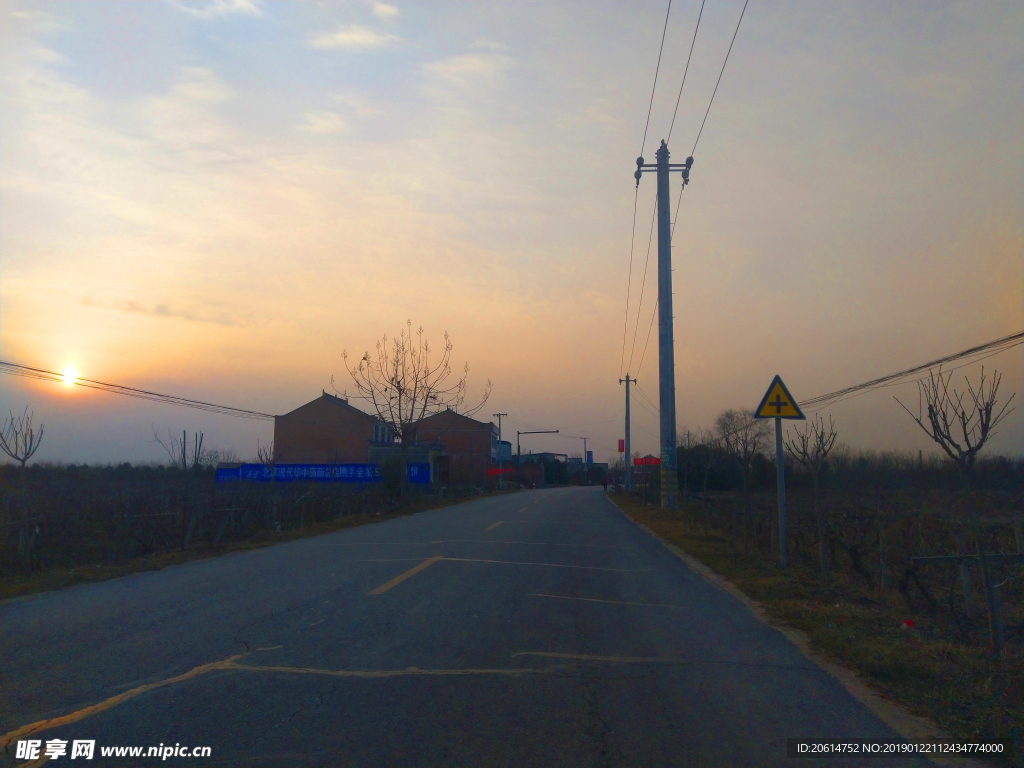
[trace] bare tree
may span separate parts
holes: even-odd
[[[724,449],[738,464],[741,474],[741,480],[744,499],[744,505],[748,519],[750,514],[749,484],[752,473],[754,460],[766,447],[770,427],[768,421],[754,418],[754,412],[750,409],[730,409],[718,416],[715,423],[715,428]],[[735,515],[733,527],[735,528]]]
[[[44,431],[44,425],[40,424],[37,432],[34,425],[34,412],[30,412],[27,407],[23,413],[15,418],[12,411],[0,431],[0,449],[15,461],[20,463],[22,469],[38,449],[41,443]]]
[[[179,466],[184,470],[188,470],[190,466],[195,469],[203,465],[204,453],[202,447],[204,433],[196,432],[190,449],[187,432],[183,430],[182,438],[176,438],[168,428],[166,436],[162,437],[153,425],[152,432],[154,441],[162,447],[169,456],[172,466]]]
[[[389,426],[400,445],[402,473],[401,496],[405,500],[407,481],[407,448],[415,439],[416,424],[427,416],[450,410],[469,416],[479,411],[487,400],[491,390],[491,381],[487,382],[481,401],[472,408],[461,410],[465,404],[469,366],[465,363],[461,377],[452,380],[451,356],[453,345],[446,331],[440,357],[432,360],[433,351],[425,337],[421,326],[414,335],[409,320],[405,327],[389,344],[387,336],[377,343],[375,356],[367,350],[355,366],[349,366],[347,350],[342,356],[359,395],[370,403],[380,420]]]
[[[37,431],[34,425],[34,412],[30,412],[27,407],[17,418],[11,411],[0,432],[0,449],[21,466],[21,509],[22,521],[19,532],[18,545],[18,553],[27,567],[31,570],[32,564],[32,554],[39,531],[38,525],[29,526],[31,521],[26,487],[25,468],[26,463],[36,452],[40,446],[44,431],[44,425],[40,424]],[[34,532],[30,533],[30,527]]]
[[[959,469],[962,489],[969,490],[972,471],[977,456],[1000,422],[1014,410],[1008,406],[1015,395],[1011,395],[1001,409],[996,410],[1001,375],[995,370],[987,386],[985,372],[983,367],[976,388],[965,375],[966,391],[960,392],[950,387],[953,372],[943,375],[941,367],[935,372],[929,371],[929,377],[918,382],[919,408],[916,416],[897,398],[899,404],[923,430],[956,464]],[[987,604],[993,655],[998,658],[1001,652],[1001,646],[998,609],[988,570],[977,509],[969,498],[970,519],[976,542],[978,562]]]
[[[218,464],[224,463],[229,464],[238,462],[238,457],[233,449],[223,449],[211,448],[209,449],[203,449],[199,461],[201,466],[208,468],[216,468]]]
[[[766,448],[770,427],[768,421],[755,419],[752,409],[743,409],[731,409],[718,416],[715,423],[715,428],[724,450],[734,458],[739,466],[744,494],[748,493],[754,458]]]
[[[699,443],[699,435],[685,426],[678,437],[677,453],[680,457],[679,464],[683,479],[683,491],[681,496],[684,507],[687,494],[690,471],[694,468],[694,449],[698,447]]]
[[[702,511],[705,536],[708,532],[707,503],[707,491],[709,475],[712,469],[720,463],[722,456],[723,448],[721,442],[712,430],[702,430],[698,436],[698,444],[697,459],[703,475],[702,498]]]
[[[966,391],[962,392],[950,388],[952,373],[944,375],[941,367],[935,372],[929,371],[928,378],[918,382],[919,408],[916,416],[896,397],[897,402],[925,432],[957,465],[963,481],[968,482],[977,456],[999,423],[1013,411],[1009,406],[1015,395],[1011,395],[999,411],[995,411],[1001,375],[995,370],[986,388],[986,375],[983,367],[976,389],[965,375]]]
[[[269,444],[265,445],[258,441],[257,448],[257,461],[270,471],[272,477],[274,467],[280,457],[275,455],[274,443],[272,440]]]
[[[794,428],[795,437],[789,438],[784,445],[790,454],[812,477],[814,494],[813,499],[813,509],[819,536],[819,553],[821,570],[823,574],[827,573],[828,567],[825,520],[819,505],[819,476],[826,459],[836,443],[837,435],[831,415],[827,427],[821,415],[816,415],[802,427]]]

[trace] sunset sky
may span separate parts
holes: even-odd
[[[655,292],[655,249],[640,297],[655,187],[652,175],[640,184],[632,277],[629,269],[634,180],[666,9],[666,2],[260,2],[253,0],[118,2],[0,2],[0,359],[269,413],[284,413],[346,381],[342,350],[358,355],[412,319],[438,347],[449,331],[456,363],[470,362],[470,400],[491,380],[494,392],[482,413],[509,412],[503,429],[561,428],[563,436],[523,438],[524,449],[579,452],[586,434],[598,462],[614,456],[625,399],[618,380],[628,370],[657,404],[657,328],[643,353]],[[679,214],[674,246],[678,426],[707,428],[725,408],[755,405],[777,372],[799,400],[819,395],[1022,330],[1024,317],[1024,4],[1018,2],[823,2],[751,0],[703,133]],[[206,444],[250,458],[273,426],[25,379],[1,378],[2,412],[31,408],[47,428],[38,461],[159,461],[151,430],[203,430]],[[690,154],[744,0],[707,0],[669,148],[676,163]],[[860,448],[932,451],[931,444],[892,398],[918,401],[913,383],[864,395],[829,409],[844,443]],[[674,0],[644,153],[649,162],[668,129],[701,2]],[[1024,407],[1018,407],[991,443],[992,452],[1024,455]],[[634,409],[634,449],[657,453],[657,418],[639,397]],[[1003,396],[1022,391],[1021,346],[983,362],[1003,372]]]

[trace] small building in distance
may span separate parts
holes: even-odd
[[[324,391],[320,397],[284,415],[274,417],[274,461],[282,463],[321,463],[326,464],[367,463],[370,444],[394,443],[393,431],[377,418],[350,405],[347,400]]]
[[[444,482],[451,485],[472,485],[484,487],[488,484],[487,470],[497,465],[499,446],[497,426],[490,422],[482,422],[449,409],[426,417],[416,424],[414,441],[420,444],[439,444],[444,446],[446,467]]]
[[[516,464],[523,464],[546,463],[557,462],[569,462],[569,457],[565,453],[543,452],[533,453],[532,451],[525,454],[521,454],[516,457]]]

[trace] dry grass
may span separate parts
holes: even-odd
[[[696,505],[675,513],[648,506],[623,493],[610,496],[627,515],[711,568],[760,604],[773,621],[803,631],[816,652],[856,672],[883,695],[915,714],[927,717],[954,738],[970,741],[999,740],[1013,742],[1014,752],[995,762],[1004,765],[1024,765],[1024,656],[1018,643],[1009,643],[1000,665],[991,661],[985,645],[963,643],[941,613],[914,613],[912,631],[900,627],[909,614],[899,596],[866,589],[862,581],[852,581],[840,572],[827,585],[815,569],[794,565],[784,572],[763,552],[744,554],[743,541],[734,541],[722,531],[710,530],[706,536],[702,526],[693,524],[701,510]]]
[[[315,522],[300,528],[290,528],[279,531],[257,530],[248,539],[228,540],[216,545],[203,541],[195,542],[186,549],[165,550],[119,562],[108,562],[79,565],[75,567],[52,567],[25,575],[10,575],[0,579],[0,600],[58,589],[84,583],[103,581],[134,573],[157,570],[171,566],[235,552],[261,548],[288,541],[322,535],[452,505],[493,495],[498,492],[492,492],[469,498],[417,500],[405,508],[386,514],[347,515],[327,522]]]

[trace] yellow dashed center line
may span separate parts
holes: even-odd
[[[443,556],[434,556],[385,583],[367,593],[370,595],[380,595],[432,565],[440,560],[445,559]]]
[[[505,521],[499,521],[495,523],[494,523],[483,530],[486,532],[490,531],[496,528],[501,525]]]

